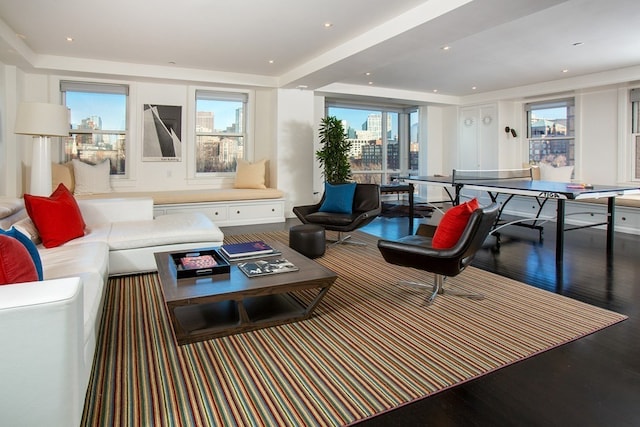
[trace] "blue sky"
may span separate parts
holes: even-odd
[[[99,106],[99,110],[102,121],[102,129],[109,130],[123,130],[126,126],[125,119],[126,121],[126,96],[117,94],[101,94],[102,100]],[[82,120],[98,114],[96,110],[96,94],[92,93],[76,92],[67,91],[66,96],[66,103],[71,111],[71,123],[75,129],[81,122]]]
[[[68,91],[66,94],[66,103],[71,111],[71,122],[75,128],[85,119],[98,114],[102,120],[102,129],[107,130],[124,130],[126,126],[126,96],[115,94],[100,94]],[[198,108],[202,111],[213,111],[215,119],[215,128],[222,130],[228,128],[235,122],[236,116],[236,109],[242,107],[242,102],[226,102],[201,100],[198,103]],[[100,104],[96,103],[96,96],[101,98]]]

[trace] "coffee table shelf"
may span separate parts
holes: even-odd
[[[156,262],[165,302],[178,344],[185,344],[302,320],[310,317],[337,277],[334,272],[283,245],[269,243],[271,246],[281,251],[283,256],[299,267],[299,271],[251,278],[246,277],[238,268],[236,264],[232,264],[230,274],[219,277],[184,279],[177,280],[175,274],[172,270],[171,252],[155,253]]]

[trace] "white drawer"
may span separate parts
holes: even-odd
[[[214,223],[227,220],[228,217],[227,212],[228,207],[226,205],[196,204],[191,205],[178,205],[165,207],[157,210],[162,210],[164,215],[175,213],[188,213],[199,212],[203,213],[213,221]]]
[[[277,218],[283,216],[283,205],[280,201],[276,203],[244,204],[233,204],[229,205],[229,220],[243,220],[263,218]]]

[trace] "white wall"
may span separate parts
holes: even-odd
[[[576,147],[577,155],[576,161],[577,167],[576,178],[585,182],[600,184],[615,184],[617,180],[618,161],[617,156],[618,142],[625,143],[625,135],[618,135],[618,91],[614,87],[609,89],[591,92],[579,95],[576,99],[579,131]]]
[[[314,143],[314,131],[316,127],[314,111],[314,96],[312,91],[293,89],[278,89],[276,128],[277,150],[276,154],[278,187],[286,191],[287,195],[287,201],[285,205],[285,216],[291,216],[291,210],[294,206],[310,202],[313,196],[314,170],[315,166]]]

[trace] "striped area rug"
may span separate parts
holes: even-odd
[[[480,292],[487,296],[481,302],[442,294],[431,307],[423,307],[424,295],[420,290],[397,285],[399,278],[418,281],[431,280],[431,274],[386,264],[376,248],[377,238],[358,232],[353,237],[368,242],[368,247],[338,246],[317,261],[338,273],[339,277],[310,320],[183,346],[175,345],[156,274],[110,278],[106,291],[102,330],[83,417],[83,426],[345,426],[467,381],[624,320],[623,316],[471,267],[456,278],[447,279],[447,287]],[[288,242],[287,232],[227,236],[226,242],[257,240]]]

